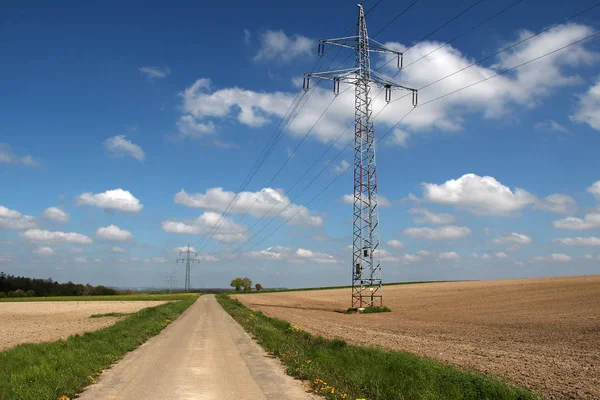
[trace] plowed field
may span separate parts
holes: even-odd
[[[66,338],[72,335],[97,330],[114,324],[119,318],[112,317],[90,318],[92,314],[121,313],[134,313],[144,308],[157,306],[167,302],[163,301],[66,301],[62,302],[0,302],[0,352],[19,344],[52,341]]]
[[[392,313],[353,315],[341,314],[350,304],[350,289],[319,290],[311,291],[238,295],[237,298],[250,308],[261,311],[270,316],[286,320],[311,333],[331,338],[341,338],[358,345],[374,345],[397,350],[403,350],[467,369],[478,370],[525,386],[549,398],[560,399],[600,399],[600,274],[595,276],[400,285],[384,287],[384,304],[392,309]]]

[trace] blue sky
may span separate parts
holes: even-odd
[[[334,67],[349,54],[328,47],[322,60],[316,56],[316,39],[342,36],[356,24],[355,2],[296,2],[179,4],[105,2],[101,4],[22,2],[5,6],[0,21],[1,80],[0,115],[0,269],[7,273],[119,286],[161,286],[172,271],[183,285],[183,268],[175,264],[178,248],[189,243],[200,253],[201,263],[193,268],[193,287],[227,286],[231,278],[242,275],[268,286],[311,286],[350,283],[351,206],[342,199],[352,192],[351,169],[307,206],[308,202],[352,163],[350,151],[341,151],[352,136],[347,131],[292,190],[293,185],[353,120],[353,97],[351,88],[334,99],[330,83],[323,82],[302,97],[306,101],[213,238],[207,238],[300,89],[302,73]],[[597,36],[572,45],[600,29],[600,6],[531,39],[527,38],[595,4],[587,1],[544,2],[524,0],[454,42],[447,42],[516,2],[484,0],[424,41],[419,41],[474,2],[419,1],[380,33],[376,33],[411,3],[383,0],[367,17],[368,30],[377,40],[405,53],[405,68],[400,74],[386,59],[373,55],[372,66],[407,86],[419,88],[461,69],[467,69],[420,91],[421,104],[471,84],[476,85],[413,110],[398,126],[394,126],[412,107],[407,97],[386,105],[381,95],[374,100],[381,221],[382,260],[385,280],[479,279],[584,274],[600,272],[600,41]],[[483,79],[565,46],[569,47],[479,84]],[[269,181],[309,131],[309,135],[273,182]],[[469,68],[470,64],[522,40],[526,41]],[[296,195],[323,168],[324,172],[296,199]],[[273,222],[254,237],[255,233],[274,216]],[[287,221],[274,235],[266,236]]]

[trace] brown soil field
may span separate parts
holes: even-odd
[[[340,338],[354,344],[375,346],[406,351],[470,370],[478,370],[495,377],[501,377],[531,389],[547,398],[556,399],[600,399],[600,275],[592,276],[400,285],[384,287],[384,304],[393,309],[391,313],[369,314],[341,314],[350,306],[351,290],[343,289],[239,295],[235,296],[250,308],[261,311],[269,316],[286,320],[308,332],[330,338]]]
[[[19,344],[54,341],[67,338],[72,335],[97,330],[111,325],[122,318],[110,317],[90,318],[91,315],[117,312],[122,313],[134,313],[144,308],[157,306],[167,302],[163,301],[66,301],[62,302],[0,302],[0,352]]]

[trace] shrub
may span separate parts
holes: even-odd
[[[29,290],[25,292],[25,297],[35,297],[36,295],[35,291],[33,290]]]
[[[0,298],[6,298],[7,296],[5,292],[0,291]]]

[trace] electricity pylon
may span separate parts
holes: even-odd
[[[403,54],[388,48],[382,44],[368,37],[364,12],[361,4],[359,4],[357,31],[356,36],[319,40],[318,53],[321,57],[324,53],[325,43],[354,50],[356,55],[355,67],[339,70],[304,74],[303,90],[308,91],[310,77],[333,80],[333,89],[335,96],[340,93],[339,86],[341,81],[353,85],[355,89],[354,177],[353,234],[352,298],[352,308],[372,307],[383,304],[382,287],[382,268],[379,258],[380,239],[379,234],[378,191],[376,173],[375,142],[372,115],[372,100],[370,94],[371,85],[374,84],[385,89],[385,100],[390,103],[393,88],[412,92],[413,107],[417,105],[417,90],[400,85],[382,74],[370,68],[370,52],[388,54],[397,57],[397,68],[402,69]]]
[[[176,278],[172,275],[168,275],[170,276],[167,276],[166,280],[165,280],[168,286],[168,293],[172,293],[173,284],[176,283]]]
[[[185,255],[187,257],[183,258],[177,259],[177,262],[185,262],[186,264],[185,287],[185,291],[188,292],[190,288],[190,268],[191,264],[195,262],[199,263],[199,260],[192,258],[197,256],[199,254],[190,250],[190,245],[188,244],[186,251],[180,252],[181,256]]]

